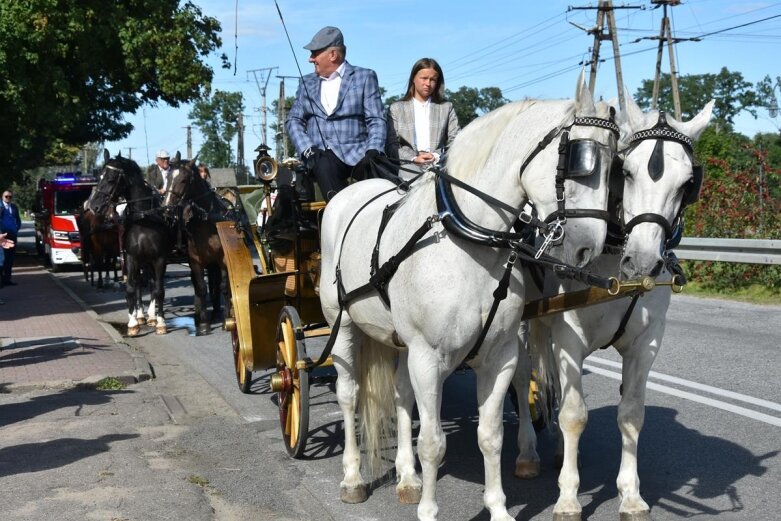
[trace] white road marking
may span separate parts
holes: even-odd
[[[648,374],[652,378],[703,391],[727,398],[748,403],[754,405],[781,412],[781,404],[742,394],[703,384],[653,371]],[[587,361],[618,368],[620,371],[622,363],[591,356]]]
[[[647,384],[648,389],[675,396],[730,412],[776,426],[781,427],[781,418],[776,417],[731,404],[718,400],[706,397],[654,383],[649,381]],[[584,363],[583,367],[594,373],[620,381],[622,380],[622,374],[589,364]]]

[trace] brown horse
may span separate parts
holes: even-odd
[[[179,171],[168,190],[164,204],[169,207],[177,207],[177,213],[181,212],[181,221],[187,240],[187,251],[192,281],[195,293],[194,299],[196,335],[209,334],[211,322],[222,319],[222,281],[227,279],[223,250],[217,233],[216,222],[238,219],[238,215],[216,194],[207,181],[201,178],[193,161],[179,163],[177,167]],[[207,288],[204,278],[204,269],[208,277],[208,291],[212,306],[212,316],[208,315],[205,303]]]
[[[98,276],[97,288],[104,288],[103,275],[105,273],[107,281],[111,280],[110,275],[112,270],[115,282],[119,280],[117,266],[117,262],[120,255],[119,230],[116,213],[112,213],[107,215],[95,213],[89,209],[85,209],[78,215],[76,219],[81,241],[81,249],[80,253],[86,280],[95,286],[95,272]]]

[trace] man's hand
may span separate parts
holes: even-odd
[[[313,172],[318,162],[323,151],[316,147],[308,147],[302,154],[302,158],[307,169],[311,172]]]
[[[364,160],[371,161],[376,157],[382,153],[377,150],[373,149],[368,149],[365,154],[364,159]]]

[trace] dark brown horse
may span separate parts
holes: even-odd
[[[165,334],[167,330],[163,310],[163,304],[165,295],[164,280],[168,257],[173,247],[175,235],[171,220],[161,205],[159,193],[145,181],[140,169],[134,161],[118,156],[112,158],[105,150],[103,171],[100,180],[88,202],[89,208],[97,214],[103,214],[112,205],[123,199],[127,202],[124,221],[123,245],[127,277],[126,298],[128,309],[128,336],[134,336],[140,333],[139,315],[144,313],[140,306],[140,293],[142,281],[142,269],[150,275],[154,285],[146,323],[154,327],[157,334]]]
[[[194,161],[180,163],[177,167],[179,171],[168,190],[164,204],[169,207],[177,207],[177,213],[181,215],[181,225],[185,231],[188,258],[195,295],[194,299],[196,335],[209,334],[212,321],[222,320],[222,281],[227,279],[223,251],[216,228],[217,221],[236,220],[236,214],[199,174]],[[208,290],[212,307],[211,317],[207,312],[206,305],[207,285],[204,280],[204,269],[208,277]]]

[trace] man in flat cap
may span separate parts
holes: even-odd
[[[164,194],[172,179],[173,173],[170,162],[170,156],[167,151],[162,149],[157,152],[155,159],[155,165],[151,165],[147,170],[147,182],[156,189],[161,195]]]
[[[303,77],[299,85],[295,101],[289,113],[286,126],[289,135],[297,151],[305,162],[309,171],[314,173],[326,200],[330,200],[336,193],[347,186],[347,179],[351,176],[360,180],[368,175],[368,163],[384,149],[386,137],[386,127],[376,74],[373,70],[354,66],[345,61],[346,49],[341,31],[335,27],[327,26],[320,30],[304,48],[311,52],[309,60],[314,66],[314,72]]]

